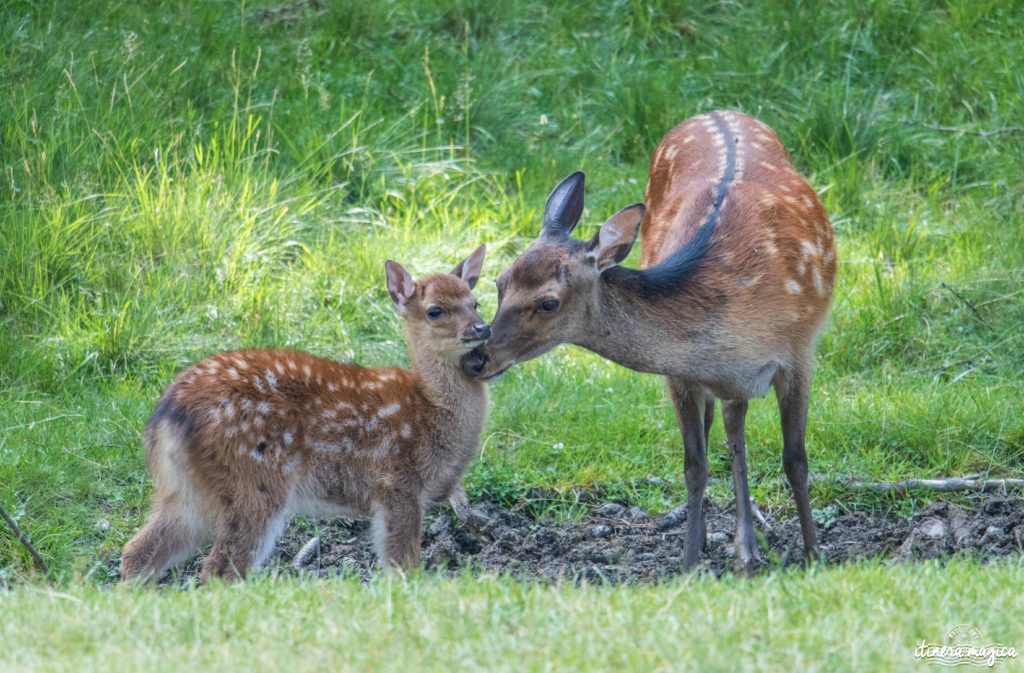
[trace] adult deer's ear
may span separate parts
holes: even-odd
[[[551,238],[567,238],[579,221],[584,207],[584,190],[585,176],[582,171],[576,171],[561,181],[551,193],[546,201],[541,236]]]
[[[594,263],[599,272],[622,262],[629,254],[636,240],[645,210],[644,204],[638,203],[627,207],[615,214],[604,223],[599,231],[587,245],[587,258]]]

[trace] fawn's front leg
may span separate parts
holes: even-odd
[[[414,494],[402,492],[389,492],[376,499],[373,505],[373,536],[378,559],[382,567],[387,570],[399,569],[406,571],[418,568],[420,563],[422,507],[419,498]]]

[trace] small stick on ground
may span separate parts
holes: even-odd
[[[836,482],[856,491],[873,491],[877,492],[903,494],[910,490],[924,490],[936,492],[960,492],[964,491],[981,492],[1006,492],[1010,490],[1024,490],[1024,479],[982,479],[966,477],[953,477],[941,479],[911,479],[895,482],[871,482],[840,478],[834,479],[821,475],[812,475],[809,480],[814,483],[825,483]]]
[[[2,505],[0,505],[0,513],[12,530],[20,543],[28,550],[38,568],[44,573],[48,572],[48,566],[38,552],[33,546],[15,522],[9,515]]]

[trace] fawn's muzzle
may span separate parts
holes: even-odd
[[[483,370],[489,358],[484,351],[482,344],[462,357],[461,365],[464,373],[471,378],[475,378],[479,376]]]

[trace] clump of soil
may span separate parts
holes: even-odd
[[[439,509],[426,522],[423,540],[424,566],[430,572],[452,573],[468,567],[507,573],[519,579],[606,582],[654,582],[680,574],[685,530],[685,506],[653,518],[640,509],[609,501],[592,508],[583,522],[559,522],[552,519],[535,520],[490,502],[475,504],[471,521],[457,521],[447,509]],[[1024,554],[1024,498],[990,494],[968,511],[952,503],[938,502],[921,509],[912,517],[870,517],[863,513],[839,514],[826,512],[817,525],[821,550],[830,563],[877,557],[906,561],[970,554],[983,560]],[[272,565],[283,571],[324,576],[345,572],[367,577],[376,572],[367,521],[339,521],[293,525],[279,543]],[[804,558],[797,519],[768,516],[764,524],[755,524],[767,552],[755,572],[802,563]],[[702,567],[717,576],[733,568],[734,511],[705,500],[708,543]],[[307,544],[316,533],[320,541]]]

